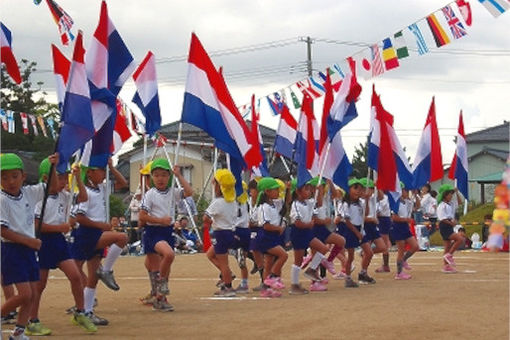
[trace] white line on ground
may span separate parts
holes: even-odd
[[[221,297],[217,296],[219,297],[201,297],[198,299],[203,300],[269,300],[272,298],[258,297],[248,297],[244,296],[240,297],[236,296],[237,297]]]

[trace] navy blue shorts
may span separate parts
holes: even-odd
[[[237,227],[235,231],[236,241],[236,248],[239,248],[245,251],[249,251],[250,249],[250,237],[251,233],[250,229],[246,228],[241,228]]]
[[[213,238],[214,236],[213,244],[215,253],[219,255],[227,254],[229,249],[234,249],[236,244],[234,236],[234,232],[231,230],[217,230],[213,231]]]
[[[314,237],[313,230],[309,228],[304,229],[298,228],[294,225],[291,225],[291,235],[290,235],[292,245],[295,250],[304,250],[308,248],[310,243]]]
[[[161,241],[167,242],[173,250],[174,246],[175,240],[173,236],[173,225],[169,226],[144,226],[144,233],[143,242],[144,250],[146,254],[151,253],[157,253],[154,248],[157,243]]]
[[[274,232],[263,230],[262,229],[259,245],[260,252],[267,253],[268,250],[281,245],[282,240],[281,236],[279,232]]]
[[[102,256],[104,251],[103,249],[96,249],[96,246],[103,232],[101,229],[81,225],[76,231],[73,244],[71,248],[71,252],[72,258],[78,261],[85,261],[90,259],[96,256]]]
[[[410,231],[408,223],[404,222],[393,222],[393,226],[391,235],[393,240],[395,241],[399,241],[406,240],[411,237],[412,237],[412,235]]]
[[[249,250],[252,251],[257,251],[261,252],[259,244],[262,236],[262,232],[263,228],[259,227],[254,227],[256,228],[250,228],[250,239]]]
[[[439,229],[441,236],[444,241],[448,241],[450,236],[454,233],[453,226],[450,225],[442,222],[440,222],[439,227]]]
[[[18,283],[39,281],[39,266],[36,259],[36,251],[21,244],[8,242],[1,242],[1,263],[2,285],[8,285]]]
[[[325,243],[331,232],[325,225],[315,225],[313,228],[313,232],[314,236],[322,242]]]
[[[381,237],[377,225],[374,223],[365,223],[364,227],[365,235],[363,238],[361,243],[370,242],[375,240]]]
[[[71,255],[70,253],[68,244],[63,234],[61,233],[42,233],[41,236],[42,245],[38,253],[39,265],[40,269],[48,270],[57,268],[60,262],[71,259]]]
[[[345,247],[346,249],[355,248],[359,247],[361,243],[358,237],[349,229],[345,223],[344,222],[342,227],[343,233],[340,235],[344,236],[345,240],[346,240]],[[361,228],[362,227],[358,226],[353,226],[356,227],[360,232]]]
[[[382,216],[380,217],[378,217],[379,223],[379,230],[380,234],[387,235],[389,235],[392,228],[392,222],[390,217]]]

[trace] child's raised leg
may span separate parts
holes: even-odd
[[[121,254],[122,250],[126,245],[128,239],[126,234],[117,232],[105,231],[101,236],[96,245],[96,249],[101,249],[105,248],[109,246],[108,253],[104,261],[102,268],[98,268],[97,274],[99,279],[109,288],[113,290],[119,290],[120,288],[117,284],[113,275],[113,266],[115,262]]]

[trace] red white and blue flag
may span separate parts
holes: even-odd
[[[60,154],[57,170],[65,171],[68,163],[72,155],[88,141],[93,137],[95,131],[92,116],[91,104],[89,88],[84,60],[85,50],[83,46],[83,40],[81,31],[79,31],[75,44],[72,63],[65,97],[62,112],[62,125],[56,151]]]
[[[462,23],[459,19],[455,14],[455,13],[450,5],[448,5],[444,7],[443,6],[442,10],[453,36],[456,39],[462,38],[463,36],[467,35],[467,32]]]
[[[52,45],[53,67],[53,71],[55,76],[56,82],[56,89],[58,104],[60,109],[62,109],[63,102],[64,102],[66,87],[68,79],[71,63],[57,47],[53,43]]]
[[[458,130],[456,142],[456,149],[455,153],[449,172],[448,177],[451,179],[456,179],[456,183],[457,187],[462,194],[466,200],[469,199],[468,194],[468,170],[467,147],[463,121],[462,110],[460,113]]]
[[[150,136],[153,136],[156,131],[158,131],[161,126],[161,118],[159,102],[158,90],[156,73],[155,60],[153,53],[149,51],[148,53],[133,75],[133,76],[137,89],[132,101],[138,106],[146,118],[145,129]]]
[[[443,170],[441,150],[440,140],[436,120],[435,100],[433,96],[423,132],[420,139],[416,156],[412,167],[414,180],[412,188],[419,188],[427,183],[436,181],[443,177]]]
[[[290,112],[288,106],[284,104],[280,115],[280,119],[275,139],[275,143],[274,147],[276,152],[290,159],[294,158],[293,157],[293,153],[297,130],[298,125],[297,122]]]
[[[18,65],[15,57],[12,50],[12,36],[10,31],[4,24],[0,22],[0,58],[0,62],[4,64],[7,72],[14,81],[18,84],[20,84],[22,80]]]
[[[296,133],[294,160],[297,164],[297,186],[300,187],[302,186],[311,179],[319,174],[319,161],[318,150],[317,150],[320,131],[313,112],[313,100],[309,95],[304,95],[301,110],[300,118],[298,124],[297,135]]]
[[[258,121],[259,121],[260,115],[255,105],[255,95],[252,95],[251,116],[251,142],[254,147],[259,149],[262,156],[262,162],[257,166],[251,168],[252,172],[254,176],[261,177],[265,177],[269,176],[269,172],[265,155],[264,147],[262,137],[260,133]]]

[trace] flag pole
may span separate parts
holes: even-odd
[[[203,183],[203,188],[200,195],[199,196],[198,201],[197,203],[201,201],[203,198],[205,194],[206,188],[210,181],[212,177],[214,170],[214,169],[212,166],[211,169],[204,184]]]
[[[213,168],[213,172],[214,174],[217,170],[217,166],[218,166],[217,162],[218,156],[218,149],[216,146],[214,149],[214,155]],[[211,186],[212,194],[211,198],[215,198],[215,193],[214,186]]]
[[[323,163],[322,162],[319,174],[319,178],[316,189],[314,199],[316,203],[318,198],[318,193],[319,193],[317,189],[321,185],[321,181],[323,177],[323,173],[325,169],[325,165],[326,165],[329,154],[331,143],[329,140],[325,151]]]
[[[148,134],[144,133],[143,138],[143,155],[142,168],[146,166],[147,156],[147,135]],[[142,198],[144,196],[145,192],[146,184],[146,180],[145,176],[142,176],[141,191]],[[154,149],[157,150],[157,148]]]
[[[106,214],[106,223],[110,223],[110,203],[109,201],[111,190],[110,172],[109,163],[106,168],[106,187],[105,194]]]
[[[194,220],[189,204],[185,198],[184,200],[184,204],[186,208],[187,212],[190,217],[191,222],[196,235],[200,242],[203,244],[201,236],[197,226]],[[171,168],[172,169],[174,168],[168,152],[165,145],[162,146],[162,147],[166,157],[168,161]],[[176,177],[177,176],[171,176],[174,178],[178,188],[182,190],[182,185]],[[173,194],[171,200],[173,202],[174,206],[174,213],[175,211],[175,205],[176,205],[174,201]],[[172,193],[173,191],[173,187],[171,187]],[[172,216],[172,218],[175,223],[175,220]]]

